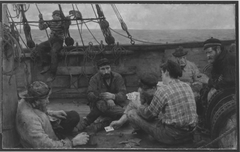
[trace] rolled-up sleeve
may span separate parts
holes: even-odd
[[[39,29],[42,30],[46,30],[44,29],[48,28],[48,24],[41,19],[39,21]]]
[[[138,108],[137,113],[142,117],[145,119],[151,119],[158,116],[159,113],[164,105],[163,102],[160,101],[162,100],[155,95],[152,100],[149,106],[145,105],[142,105]]]

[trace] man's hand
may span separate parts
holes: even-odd
[[[100,93],[100,95],[99,95],[101,99],[106,100],[112,100],[110,99],[115,100],[115,94],[108,92],[103,92],[105,93]]]
[[[115,104],[113,100],[108,100],[106,101],[108,105],[110,108],[114,106],[115,106]]]
[[[66,118],[67,115],[65,111],[61,110],[57,111],[53,111],[52,110],[51,115],[57,118],[63,119],[67,119]]]
[[[114,121],[112,121],[109,126],[113,127],[114,129],[118,129],[119,128],[123,125],[122,122],[121,122],[118,120]]]
[[[141,106],[142,105],[141,100],[133,100],[131,101],[133,105],[133,106],[137,108]]]
[[[207,84],[209,79],[207,75],[203,74],[201,74],[196,77],[196,81],[206,84]]]
[[[72,139],[73,146],[81,145],[85,145],[88,141],[89,139],[89,135],[85,132],[83,132],[79,134]]]

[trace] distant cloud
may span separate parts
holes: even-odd
[[[232,4],[132,4],[128,4],[116,4],[121,16],[127,25],[129,29],[190,29],[235,29],[235,6]],[[110,4],[101,4],[102,9],[106,18],[110,24],[111,28],[116,29],[121,28],[120,24]],[[37,4],[45,20],[50,20],[52,13],[55,9],[58,9],[58,5],[53,3],[54,4]],[[78,8],[82,14],[84,18],[96,18],[93,10],[91,4],[84,3],[86,4],[77,4]],[[38,12],[35,4],[31,4],[29,9],[26,13],[27,19],[30,21],[38,21]],[[68,15],[69,10],[73,10],[72,5],[73,4],[68,3],[64,4],[61,4],[65,15]],[[95,23],[88,23],[89,28],[99,28],[99,25]],[[12,8],[11,3],[8,7],[12,15],[12,16],[16,15]],[[19,21],[19,19],[15,19],[15,21]],[[76,10],[76,6],[74,5],[74,6]],[[95,5],[92,6],[95,8]]]

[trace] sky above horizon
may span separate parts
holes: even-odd
[[[129,29],[149,29],[155,30],[178,29],[235,29],[235,4],[158,4],[160,3],[152,4],[148,4],[128,3],[126,4],[115,4],[121,16]],[[85,18],[96,18],[91,3],[82,3],[74,4],[70,3],[61,4],[64,13],[67,17],[69,11],[74,9],[76,10],[76,6],[80,11],[84,19]],[[110,3],[109,4],[100,4],[104,14],[112,29],[121,29],[121,26],[117,17]],[[46,4],[42,3],[37,5],[43,15],[44,20],[48,20],[52,19],[52,11],[58,9],[58,3],[50,3]],[[26,15],[28,21],[38,21],[38,15],[39,13],[35,4],[31,3]],[[96,23],[88,22],[87,24],[90,29],[99,29],[99,25]],[[12,17],[16,17],[16,11],[13,10],[12,3],[7,5]],[[14,21],[20,21],[20,18],[14,18]],[[73,26],[70,28],[77,28],[77,26]],[[73,24],[77,22],[72,21]]]

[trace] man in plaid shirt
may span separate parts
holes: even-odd
[[[128,120],[129,122],[138,128],[138,132],[143,131],[149,134],[157,140],[162,143],[171,144],[177,144],[189,141],[191,141],[193,137],[192,134],[197,123],[196,103],[195,102],[194,95],[191,88],[187,83],[182,82],[177,78],[182,76],[182,71],[180,66],[176,63],[170,60],[169,60],[164,64],[162,66],[162,75],[163,85],[157,88],[157,78],[154,83],[152,75],[147,74],[143,75],[140,79],[140,91],[141,97],[144,96],[148,98],[153,97],[149,104],[143,103],[138,100],[132,100],[129,106],[131,105],[131,108],[125,108],[129,110],[124,112],[124,115],[118,121],[114,121],[109,125],[116,128],[120,126]]]

